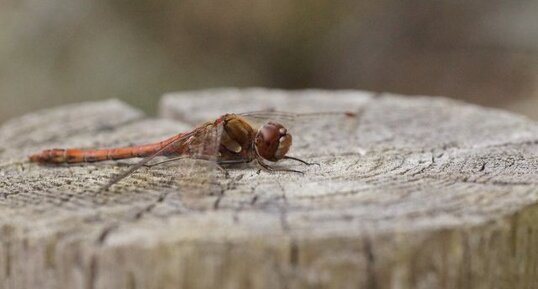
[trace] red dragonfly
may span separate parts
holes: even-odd
[[[111,181],[101,189],[106,190],[119,181],[143,166],[153,166],[172,161],[187,158],[214,161],[220,165],[229,165],[255,162],[263,168],[269,171],[284,171],[301,173],[303,172],[291,169],[274,167],[266,162],[275,162],[285,159],[299,162],[305,165],[312,165],[312,163],[287,155],[292,145],[292,136],[285,126],[270,119],[290,120],[303,116],[311,120],[323,114],[336,114],[351,117],[356,115],[352,113],[328,113],[298,114],[278,112],[256,112],[240,114],[225,114],[213,121],[209,121],[200,125],[188,132],[183,132],[156,143],[126,147],[103,149],[81,149],[77,148],[57,149],[47,149],[30,156],[30,161],[47,164],[81,163],[141,157],[145,158]],[[149,162],[157,156],[174,157],[157,163],[149,164]],[[256,130],[254,124],[260,120],[268,120]]]

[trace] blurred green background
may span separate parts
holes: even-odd
[[[0,122],[29,111],[65,103],[118,97],[152,114],[161,95],[170,91],[218,87],[260,86],[296,89],[302,88],[355,89],[453,97],[484,105],[509,109],[538,119],[538,1],[494,1],[342,0],[253,0],[207,1],[201,0],[171,1],[16,0],[0,0]]]

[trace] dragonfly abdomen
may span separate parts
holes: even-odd
[[[146,148],[142,150],[136,147],[119,148],[109,149],[78,149],[74,148],[70,149],[49,149],[30,156],[30,160],[34,162],[49,163],[75,163],[92,162],[139,157],[145,157],[157,151],[160,146],[156,146],[150,149]]]
[[[33,162],[58,164],[63,163],[81,163],[102,161],[122,159],[138,157],[146,157],[154,154],[172,142],[179,138],[183,134],[180,134],[158,143],[119,148],[101,149],[81,149],[77,148],[59,149],[48,149],[32,155],[28,158]],[[180,153],[177,147],[171,147],[162,152],[162,155],[167,155]]]

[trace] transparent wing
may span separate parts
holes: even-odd
[[[285,126],[293,138],[293,143],[290,151],[288,155],[302,158],[308,161],[320,156],[346,152],[360,152],[360,148],[358,148],[354,132],[358,126],[362,111],[333,112],[307,113],[296,113],[272,111],[260,111],[256,112],[250,112],[239,114],[248,120],[254,127],[259,128],[265,123],[271,121],[279,123]]]
[[[177,188],[179,193],[184,201],[189,203],[189,207],[204,207],[212,206],[212,199],[219,196],[222,190],[219,178],[225,178],[225,171],[217,164],[221,136],[223,129],[222,125],[218,125],[208,124],[202,129],[197,130],[191,137],[188,144],[188,150],[176,161],[168,163],[165,167],[175,170],[173,184]]]
[[[109,189],[114,185],[118,183],[124,179],[130,176],[138,170],[145,166],[149,166],[149,163],[156,158],[163,156],[166,151],[173,147],[179,147],[189,139],[194,133],[194,131],[181,137],[165,146],[158,151],[154,153],[154,154],[143,159],[137,163],[133,165],[128,169],[117,175],[111,178],[110,181],[100,188],[100,192],[105,191]]]
[[[193,196],[209,196],[216,195],[221,191],[219,183],[217,180],[217,174],[221,173],[217,161],[220,139],[222,132],[222,125],[213,126],[210,122],[195,129],[191,132],[170,143],[154,154],[143,159],[118,175],[112,178],[106,185],[102,187],[101,191],[107,190],[114,185],[123,181],[127,181],[132,174],[145,174],[147,181],[153,183],[149,188],[169,191],[171,189],[186,197]],[[184,153],[177,155],[168,155],[169,150],[180,151]],[[143,186],[148,188],[148,183]]]

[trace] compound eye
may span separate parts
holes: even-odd
[[[275,158],[279,160],[285,157],[285,156],[289,150],[292,144],[292,136],[289,134],[284,134],[286,135],[280,137],[279,141],[279,145],[275,153]]]
[[[262,126],[258,131],[256,135],[256,140],[255,145],[258,155],[267,160],[272,161],[277,161],[283,158],[288,151],[291,145],[291,135],[289,135],[286,129],[282,125],[277,123],[269,122]]]

